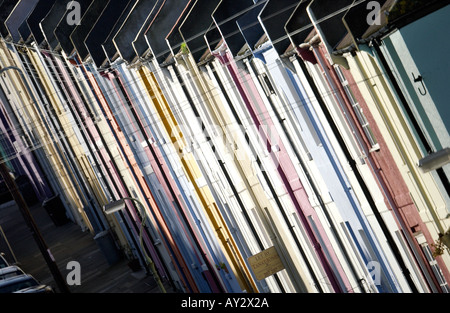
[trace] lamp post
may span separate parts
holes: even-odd
[[[433,153],[425,157],[418,161],[418,165],[421,170],[425,173],[429,172],[431,171],[442,167],[450,162],[450,148],[448,147]]]
[[[0,176],[2,176],[4,180],[27,224],[50,270],[59,289],[63,293],[71,293],[58,267],[52,254],[40,232],[31,214],[25,201],[22,196],[18,190],[17,186],[14,181],[10,175],[5,163],[0,162]]]
[[[128,197],[124,197],[124,198],[111,202],[104,206],[104,212],[107,214],[111,214],[115,212],[123,210],[126,206],[125,201],[128,200],[136,202],[140,206],[141,210],[141,222],[139,234],[139,240],[142,251],[145,257],[146,266],[149,266],[150,270],[162,293],[167,293],[156,270],[155,264],[151,258],[147,253],[143,245],[143,229],[145,225],[145,216],[144,205],[138,200],[134,198]]]
[[[40,250],[60,291],[63,293],[71,293],[57,265],[53,256],[37,226],[34,219],[31,214],[28,207],[15,182],[12,178],[4,162],[0,161],[0,177],[3,177],[6,185],[16,203]],[[18,71],[28,91],[31,95],[30,89],[21,69],[15,66],[11,66],[0,69],[0,74],[11,69]]]

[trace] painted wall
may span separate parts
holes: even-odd
[[[409,244],[415,246],[420,255],[419,259],[422,263],[417,265],[428,271],[429,266],[423,252],[423,240],[421,246],[414,236],[415,232],[423,233],[429,245],[434,242],[433,238],[437,236],[437,224],[445,223],[445,202],[431,174],[423,174],[416,165],[416,160],[420,157],[421,153],[413,135],[409,130],[407,122],[398,105],[390,87],[373,56],[365,52],[360,52],[353,58],[348,58],[352,74],[358,87],[364,99],[363,105],[374,127],[375,132],[380,139],[380,149],[381,155],[374,154],[380,167],[385,169],[381,173],[391,200],[391,207],[396,207],[400,209],[397,214],[392,211],[400,228],[404,222],[412,239]],[[440,257],[437,263],[447,272],[444,260]],[[413,260],[414,256],[407,253],[403,255],[408,259]],[[422,288],[427,288],[424,284]]]
[[[447,56],[450,48],[450,43],[447,39],[450,22],[448,18],[450,11],[450,5],[447,6],[403,27],[383,40],[386,45],[386,49],[391,55],[394,69],[401,79],[400,81],[410,97],[416,109],[417,116],[422,122],[437,150],[450,146],[450,120],[444,117],[450,116],[450,107],[448,103],[449,92],[448,87],[448,70],[450,66],[450,61]],[[423,78],[424,86],[414,80],[413,75],[417,78],[420,74]]]

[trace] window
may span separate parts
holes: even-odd
[[[422,249],[423,249],[426,256],[436,277],[437,278],[441,288],[444,293],[450,293],[450,289],[447,282],[446,281],[439,266],[436,261],[432,256],[432,252],[428,244],[425,245],[422,245]]]
[[[339,66],[334,66],[335,70],[337,74],[348,99],[350,100],[351,104],[360,124],[361,125],[370,144],[373,150],[379,149],[379,146],[375,137],[365,116],[362,109],[354,95],[351,89],[347,80],[343,74]]]
[[[435,276],[438,281],[441,288],[444,293],[450,293],[450,288],[437,262],[434,258],[432,254],[432,252],[422,233],[420,233],[415,235],[415,237],[417,241],[420,245],[423,251],[425,256],[431,267]]]
[[[275,95],[276,93],[272,84],[268,76],[264,73],[260,74],[258,76],[259,81],[265,92],[267,97],[270,97],[271,95]]]

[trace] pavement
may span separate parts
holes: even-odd
[[[64,279],[74,278],[73,273],[74,267],[68,267],[68,262],[75,261],[80,264],[80,274],[79,285],[67,285],[71,293],[162,293],[152,276],[143,269],[136,271],[132,271],[126,258],[120,259],[117,263],[110,265],[94,239],[94,235],[88,231],[82,231],[81,227],[72,222],[57,227],[45,209],[38,205],[28,208],[31,214]],[[15,202],[11,201],[0,205],[0,252],[6,253],[6,259],[12,263],[18,263],[23,270],[32,275],[42,283],[53,287],[58,294],[60,292],[51,272],[33,236]],[[167,293],[175,293],[168,281],[162,281]]]

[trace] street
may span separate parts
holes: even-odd
[[[80,266],[80,285],[68,285],[71,293],[159,293],[158,287],[151,276],[147,275],[144,270],[133,272],[128,266],[125,258],[110,266],[92,236],[88,231],[83,232],[79,226],[71,222],[57,227],[52,221],[45,210],[40,206],[34,206],[29,209],[54,258],[63,277],[73,278],[71,274],[74,268],[66,266],[73,261],[77,262]],[[57,287],[42,255],[14,202],[9,202],[0,206],[0,225],[11,247],[11,252],[5,239],[0,233],[0,250],[5,253],[8,261],[14,263],[14,255],[22,269],[32,275],[42,283],[52,286],[58,292]],[[167,292],[171,292],[171,288],[167,284],[166,288]],[[77,280],[69,279],[69,283],[75,283]]]

